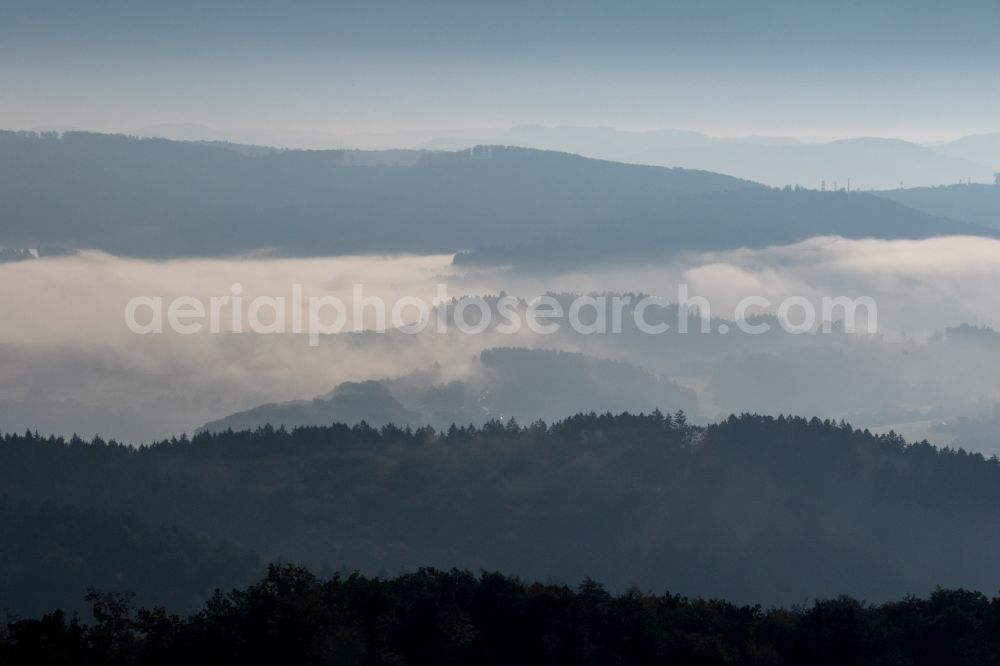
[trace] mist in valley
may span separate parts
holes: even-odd
[[[451,255],[386,257],[362,256],[321,259],[137,260],[90,252],[0,264],[0,302],[3,308],[0,420],[5,430],[100,435],[137,443],[194,431],[207,424],[262,405],[319,399],[348,382],[386,382],[393,407],[379,410],[379,395],[355,410],[315,409],[305,420],[275,411],[236,421],[247,427],[407,419],[420,424],[481,423],[490,419],[551,420],[576,411],[617,409],[685,411],[701,422],[740,412],[816,414],[874,428],[898,427],[944,445],[953,442],[937,425],[987,410],[1000,394],[987,360],[999,352],[995,345],[949,331],[963,324],[998,329],[995,283],[1000,276],[1000,241],[957,237],[909,241],[853,240],[826,236],[787,246],[685,255],[669,263],[560,272],[454,266]],[[167,304],[183,295],[207,304],[212,297],[232,297],[237,284],[245,305],[262,296],[290,299],[297,284],[304,299],[334,295],[353,312],[356,284],[365,298],[382,299],[388,309],[403,297],[416,297],[433,309],[441,292],[456,300],[509,293],[527,303],[544,294],[560,294],[568,310],[573,294],[655,296],[673,330],[657,336],[626,325],[620,333],[575,333],[567,319],[553,335],[536,334],[523,325],[516,333],[441,331],[430,325],[418,334],[377,330],[373,305],[363,310],[365,316],[312,346],[304,333],[252,333],[244,314],[241,333],[232,332],[231,309],[222,310],[220,333],[135,335],[125,324],[125,305],[137,295],[158,296]],[[855,299],[869,296],[877,305],[877,330],[865,331],[867,311],[858,311],[857,331],[787,333],[775,315],[784,298],[803,297],[820,309],[822,297],[829,294]],[[506,348],[571,352],[572,361],[535,367],[497,358],[490,362],[512,388],[550,386],[522,404],[491,396],[500,390],[484,369],[483,352]],[[753,306],[744,314],[773,317],[767,335],[742,334],[733,320],[738,302],[749,296],[766,298],[771,307]],[[458,381],[463,393],[432,407],[411,391],[441,390]],[[688,334],[678,333],[680,289],[684,289],[695,300]],[[601,359],[625,363],[634,375],[583,370]],[[660,394],[643,388],[648,381],[672,383],[682,390]],[[702,318],[711,319],[710,333],[702,333]],[[717,332],[723,321],[733,333]],[[408,395],[399,385],[415,385]]]

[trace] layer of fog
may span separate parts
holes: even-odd
[[[705,296],[712,306],[711,316],[732,318],[740,301],[750,296],[767,298],[773,305],[765,310],[774,313],[782,300],[797,296],[808,298],[819,311],[823,297],[873,298],[878,306],[878,331],[889,337],[910,336],[924,339],[947,327],[963,323],[1000,328],[1000,293],[994,288],[1000,278],[1000,241],[976,237],[951,237],[920,240],[850,240],[826,236],[787,246],[690,255],[668,265],[614,268],[536,277],[500,272],[454,276],[452,282],[471,292],[500,283],[509,291],[520,294],[537,294],[546,292],[641,291],[677,301],[679,284],[687,284],[692,295]]]
[[[502,271],[458,272],[450,266],[450,257],[358,257],[298,260],[250,259],[146,262],[89,253],[0,265],[0,431],[36,429],[42,432],[96,434],[138,442],[192,431],[205,423],[268,402],[314,398],[343,382],[402,377],[437,363],[446,378],[468,377],[482,349],[513,346],[557,348],[626,361],[696,390],[703,402],[698,419],[746,409],[848,418],[872,426],[927,422],[927,432],[940,419],[975,415],[1000,398],[1000,381],[989,371],[1000,358],[996,345],[933,346],[932,333],[964,323],[1000,328],[1000,296],[994,288],[1000,275],[1000,241],[948,237],[921,241],[852,241],[823,237],[792,246],[687,256],[671,265],[622,268],[540,277]],[[259,295],[288,296],[294,283],[303,285],[303,295],[337,295],[349,304],[353,284],[363,283],[366,295],[381,295],[389,302],[411,294],[431,303],[441,282],[452,296],[505,292],[528,298],[547,292],[644,292],[676,301],[679,282],[711,301],[713,316],[731,318],[736,303],[745,296],[765,296],[776,306],[785,297],[868,296],[876,299],[881,340],[858,336],[785,335],[758,340],[714,335],[689,339],[561,333],[555,336],[483,334],[346,334],[325,337],[313,348],[303,335],[133,335],[125,325],[124,305],[136,295],[198,298],[231,295],[234,282],[242,284],[245,303]]]

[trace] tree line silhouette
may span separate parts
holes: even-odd
[[[395,577],[369,577],[357,573],[323,579],[301,567],[271,564],[264,578],[246,588],[216,593],[198,611],[183,618],[160,607],[135,609],[129,595],[90,591],[93,620],[86,622],[57,610],[36,618],[9,622],[0,633],[0,662],[7,664],[302,664],[372,665],[527,664],[594,666],[662,663],[774,665],[908,664],[913,666],[949,664],[988,664],[1000,661],[1000,599],[964,590],[937,590],[925,598],[910,597],[873,606],[844,596],[789,608],[765,608],[713,599],[693,599],[671,593],[651,594],[634,587],[615,595],[589,578],[573,589],[565,585],[532,583],[495,573],[424,569]]]

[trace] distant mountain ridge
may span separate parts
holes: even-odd
[[[436,253],[488,248],[553,247],[566,257],[597,255],[628,260],[629,248],[654,256],[686,251],[788,243],[819,235],[889,238],[919,238],[946,234],[991,235],[993,231],[931,216],[870,197],[840,197],[816,192],[778,192],[746,180],[704,171],[635,165],[589,159],[565,153],[489,145],[458,152],[270,150],[215,143],[192,143],[81,133],[38,135],[3,132],[0,137],[0,243],[12,247],[92,248],[123,255],[158,258],[233,255],[262,250],[285,256],[323,256],[366,253]]]
[[[608,225],[631,216],[656,214],[680,196],[761,186],[746,181],[707,172],[628,165],[591,160],[573,155],[496,146],[451,153],[324,151],[282,151],[247,156],[231,146],[67,132],[61,138],[0,132],[0,215],[6,222],[0,232],[0,244],[21,247],[58,244],[99,249],[118,254],[153,257],[230,255],[267,247],[286,255],[328,255],[373,252],[445,252],[568,231],[582,226]]]
[[[823,179],[832,190],[834,182],[843,187],[852,178],[855,186],[866,190],[911,187],[949,185],[961,181],[990,182],[993,172],[1000,171],[1000,132],[967,135],[951,141],[926,143],[873,136],[811,141],[782,136],[752,135],[725,137],[684,129],[623,130],[612,127],[523,125],[508,128],[450,131],[427,130],[353,134],[310,131],[225,131],[198,124],[159,124],[136,129],[129,134],[183,141],[223,142],[313,149],[356,148],[367,151],[400,148],[455,151],[468,149],[476,145],[509,145],[571,153],[588,157],[622,162],[700,168],[748,178],[773,186],[796,185],[819,188]],[[36,128],[75,132],[78,128]]]
[[[931,214],[982,226],[993,229],[1000,229],[1000,185],[990,185],[973,183],[940,187],[897,189],[879,192],[878,195],[906,206]]]
[[[934,149],[942,153],[985,165],[996,171],[1000,171],[1000,132],[969,135],[947,143],[933,146]]]
[[[759,248],[796,243],[818,236],[837,236],[850,239],[919,239],[950,235],[996,237],[999,230],[928,214],[872,194],[856,192],[821,192],[813,190],[760,188],[740,190],[683,198],[661,216],[636,217],[619,227],[589,227],[579,230],[571,237],[552,234],[540,242],[488,246],[457,255],[454,262],[461,265],[512,265],[539,270],[565,268],[569,266],[656,262],[683,252],[744,248]]]
[[[746,178],[772,186],[798,185],[819,190],[824,182],[829,190],[852,186],[864,190],[927,186],[952,184],[961,181],[990,182],[993,172],[1000,170],[1000,134],[972,135],[949,143],[925,144],[888,138],[861,137],[819,142],[807,142],[785,137],[749,136],[726,138],[685,130],[672,129],[629,131],[606,127],[588,127],[524,125],[504,131],[476,137],[477,143],[498,143],[570,152],[590,157],[632,163],[700,169]],[[452,150],[470,146],[470,137],[455,137],[426,142],[425,147]]]
[[[773,186],[796,185],[819,189],[825,184],[826,189],[851,188],[869,190],[900,186],[917,186],[949,184],[970,179],[976,182],[985,182],[992,179],[993,170],[988,166],[917,144],[895,139],[859,138],[817,144],[765,145],[743,142],[722,142],[664,151],[646,151],[635,155],[630,162],[703,169],[743,177],[754,173],[753,179]]]

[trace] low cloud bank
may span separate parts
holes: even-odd
[[[292,284],[301,284],[306,295],[335,296],[351,302],[353,284],[364,284],[365,294],[391,302],[409,296],[433,303],[438,285],[445,284],[451,296],[506,292],[529,298],[549,292],[627,292],[653,294],[674,302],[680,283],[710,302],[713,316],[731,318],[739,300],[752,295],[777,303],[786,297],[869,296],[877,300],[879,330],[889,339],[928,339],[934,331],[963,323],[1000,328],[1000,241],[980,238],[949,237],[915,241],[850,240],[820,237],[790,246],[689,255],[667,265],[610,268],[585,274],[571,271],[542,278],[502,271],[463,272],[450,266],[451,256],[349,257],[326,259],[221,259],[156,262],[125,259],[94,252],[0,265],[0,429],[95,434],[141,441],[191,430],[208,421],[267,402],[312,398],[342,382],[400,377],[437,363],[461,380],[483,349],[504,346],[559,348],[628,360],[699,388],[719,372],[671,358],[668,342],[635,344],[635,339],[598,340],[560,336],[453,335],[345,334],[330,337],[314,348],[295,335],[220,334],[135,336],[124,321],[124,304],[137,295],[212,297],[227,294],[237,282],[244,298],[287,295]],[[752,378],[732,379],[732,372],[769,365],[767,360],[738,361],[743,352],[708,339],[697,344],[735,354],[721,409],[740,409],[739,386],[753,386]],[[748,393],[746,406],[767,406]],[[975,389],[988,398],[989,385]],[[811,346],[841,344],[814,340]]]

